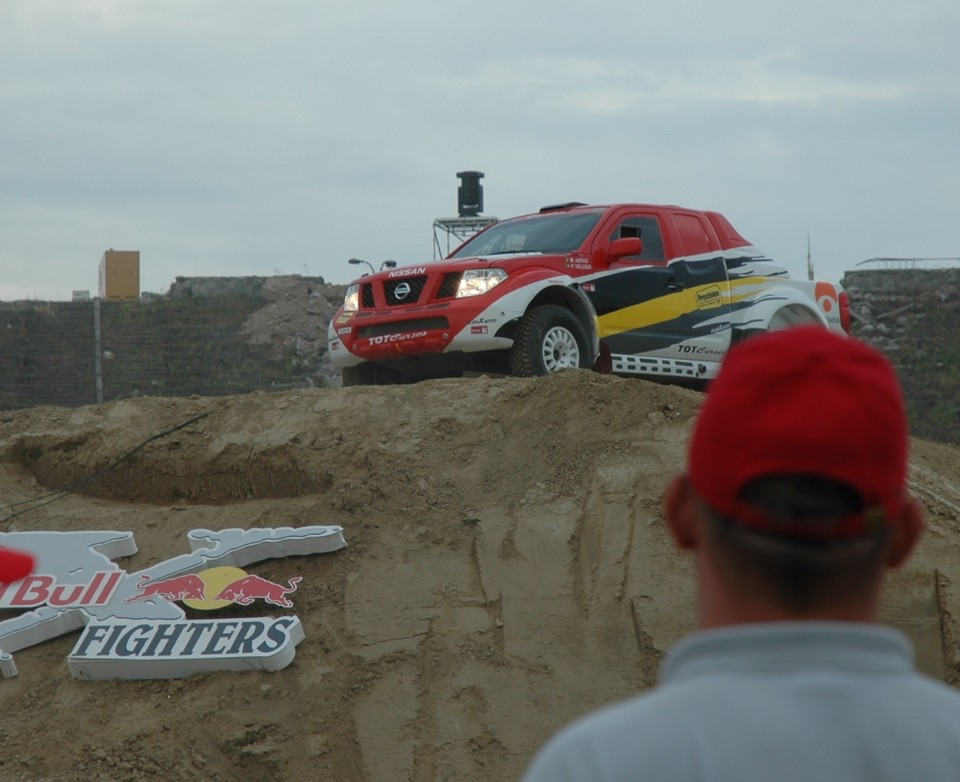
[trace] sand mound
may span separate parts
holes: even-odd
[[[651,685],[664,650],[694,623],[688,562],[668,545],[659,511],[660,492],[682,462],[687,433],[701,396],[694,391],[581,371],[544,378],[440,380],[409,386],[311,390],[220,398],[145,398],[80,409],[34,408],[0,418],[0,530],[130,530],[140,552],[118,563],[129,572],[186,552],[190,529],[342,525],[349,547],[337,553],[269,561],[248,569],[277,582],[303,576],[293,601],[306,633],[293,664],[280,672],[204,673],[185,680],[85,682],[72,679],[65,662],[77,632],[16,653],[19,676],[0,681],[3,714],[0,778],[12,780],[503,780],[517,777],[543,739],[567,720],[601,703]],[[956,621],[960,578],[960,455],[951,447],[915,441],[912,487],[928,506],[931,529],[918,555],[888,588],[884,616],[914,636],[924,668],[953,682],[960,674]]]

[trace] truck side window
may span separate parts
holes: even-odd
[[[680,240],[683,254],[688,256],[710,252],[713,248],[705,227],[700,217],[696,215],[691,215],[676,213],[673,218]]]
[[[609,237],[610,241],[621,238],[638,237],[643,241],[643,250],[641,255],[623,259],[624,260],[639,260],[664,261],[663,242],[658,218],[651,216],[635,216],[624,219],[617,227]]]

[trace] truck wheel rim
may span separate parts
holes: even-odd
[[[559,327],[553,327],[545,335],[542,342],[542,357],[547,372],[553,372],[563,369],[579,367],[580,355],[579,347],[574,336],[569,330]]]

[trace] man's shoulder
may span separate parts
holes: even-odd
[[[664,758],[672,765],[685,756],[689,747],[676,729],[678,722],[671,714],[673,707],[686,700],[685,687],[654,688],[646,693],[604,707],[575,721],[556,734],[542,749],[524,778],[524,782],[563,782],[567,780],[597,780],[629,778],[641,760],[647,770],[658,767],[657,758]],[[689,715],[688,707],[682,706],[679,711]]]
[[[729,685],[718,683],[681,682],[668,686],[659,686],[640,694],[605,706],[574,721],[559,732],[553,741],[571,746],[622,749],[629,746],[639,751],[665,750],[675,742],[681,742],[676,726],[685,724],[706,705],[713,696],[711,689],[728,689]]]
[[[941,709],[943,713],[955,715],[955,718],[960,719],[960,689],[953,685],[917,672],[913,676],[901,683],[901,689],[892,693],[893,697],[902,697],[906,698],[912,695],[913,702],[917,703],[919,708],[926,710],[932,716],[936,709]],[[906,701],[902,704],[906,707]]]

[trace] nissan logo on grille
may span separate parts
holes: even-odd
[[[387,305],[413,304],[418,301],[422,293],[427,280],[426,276],[417,276],[406,279],[395,281],[390,279],[384,283],[384,292]]]

